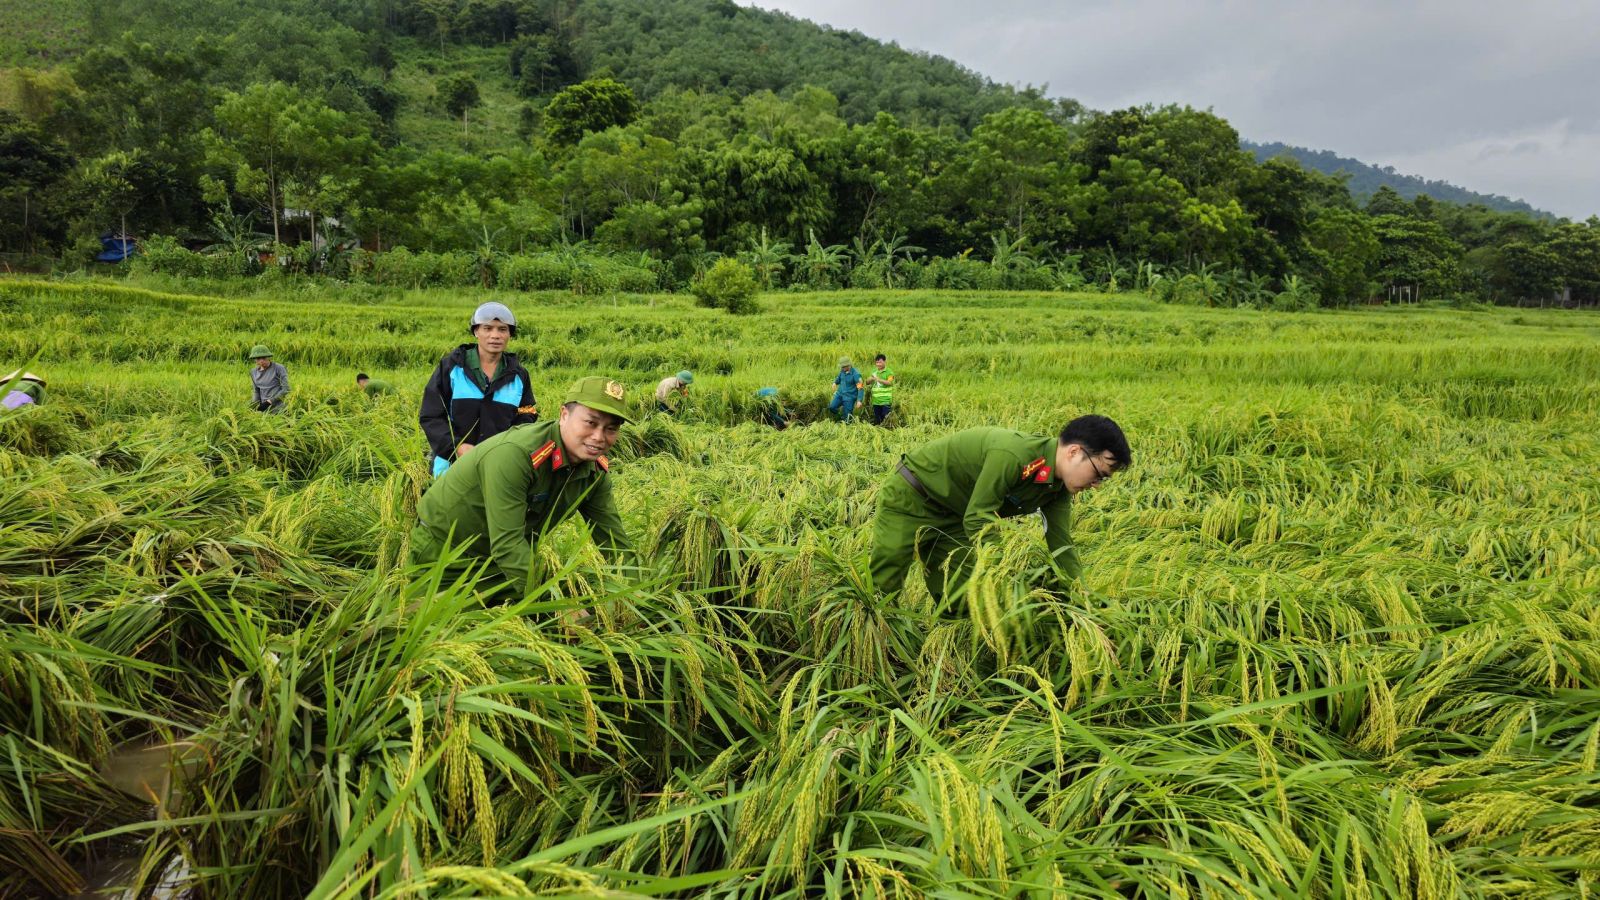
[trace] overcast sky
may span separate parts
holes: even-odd
[[[1072,97],[1098,110],[1169,101],[1214,110],[1249,140],[1304,145],[1484,192],[1502,194],[1578,220],[1600,212],[1600,3],[1595,0],[1435,0],[1428,2],[1361,0],[1083,0],[1059,2],[1011,0],[741,0],[950,58],[997,81],[1048,86],[1050,95]]]

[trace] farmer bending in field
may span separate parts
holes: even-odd
[[[934,441],[907,454],[881,487],[873,530],[871,573],[875,588],[884,593],[900,590],[913,557],[922,559],[927,590],[937,600],[965,585],[971,550],[980,530],[1003,517],[1016,517],[1038,510],[1044,515],[1046,543],[1055,573],[1064,589],[1079,577],[1081,569],[1070,535],[1070,506],[1073,495],[1092,488],[1130,464],[1130,449],[1120,426],[1105,416],[1087,415],[1071,420],[1057,437],[1030,435],[995,427],[974,427]]]
[[[40,404],[44,401],[46,381],[42,376],[20,370],[15,370],[0,379],[0,386],[5,392],[2,403],[4,409],[14,409],[27,405]]]
[[[396,390],[391,385],[384,381],[370,378],[366,373],[359,373],[356,377],[356,382],[360,390],[368,397],[372,397],[395,394]]]
[[[689,396],[689,387],[693,382],[693,375],[689,370],[684,370],[660,380],[655,390],[656,410],[674,416]]]
[[[282,413],[286,396],[289,391],[289,384],[285,367],[273,361],[271,352],[265,345],[259,344],[253,347],[249,355],[254,364],[251,370],[252,390],[252,405],[255,410],[263,412]]]
[[[513,353],[505,352],[508,341],[516,335],[517,321],[509,308],[499,302],[487,302],[476,308],[468,328],[475,342],[462,344],[443,357],[425,387],[418,420],[431,450],[433,475],[438,477],[482,442],[518,424],[531,424],[539,420],[530,377]]]
[[[590,524],[597,543],[608,556],[631,555],[631,548],[613,496],[606,453],[611,449],[628,417],[621,383],[602,377],[581,378],[566,394],[558,420],[513,427],[479,444],[471,454],[462,457],[428,488],[418,505],[419,521],[411,533],[411,561],[426,564],[439,559],[447,544],[466,545],[462,566],[486,561],[500,591],[521,598],[529,582],[535,544],[543,535],[576,512]]]

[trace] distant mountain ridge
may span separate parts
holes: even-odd
[[[1325,150],[1315,150],[1276,142],[1262,143],[1241,140],[1241,146],[1261,160],[1282,156],[1294,159],[1304,168],[1331,175],[1347,174],[1349,191],[1360,200],[1369,197],[1382,187],[1387,186],[1409,200],[1424,193],[1437,200],[1460,204],[1479,204],[1491,209],[1508,212],[1524,212],[1539,218],[1554,219],[1554,214],[1535,208],[1526,202],[1496,194],[1483,194],[1449,183],[1396,172],[1393,167],[1379,167]]]
[[[903,48],[897,44],[778,12],[714,0],[550,0],[574,29],[570,42],[587,69],[619,77],[645,99],[682,87],[743,95],[765,89],[784,94],[808,84],[826,88],[839,99],[839,115],[850,122],[868,122],[880,111],[892,112],[908,124],[969,131],[987,114],[1015,104],[1051,105],[1038,89],[1001,84],[950,59]],[[351,48],[380,23],[392,24],[403,9],[502,7],[480,0],[343,0],[338,4],[312,0],[12,0],[13,15],[0,20],[0,107],[6,107],[7,66],[48,67],[67,63],[87,49],[130,29],[145,38],[185,45],[201,34],[227,33],[227,23],[268,28],[275,17],[302,17],[320,22],[332,46]],[[1241,140],[1242,147],[1261,159],[1287,155],[1308,169],[1329,174],[1348,173],[1350,192],[1362,199],[1386,185],[1408,199],[1424,193],[1438,200],[1554,219],[1526,202],[1401,173],[1323,150]],[[428,73],[450,69],[458,59],[479,76],[486,114],[503,121],[504,138],[510,141],[518,102],[502,63],[463,43],[442,44],[425,61]],[[433,84],[416,84],[408,121],[442,117],[426,105]],[[291,60],[308,49],[297,45],[261,55],[265,62]],[[314,61],[330,71],[348,62],[348,55]],[[1082,108],[1071,101],[1061,101],[1057,111]],[[489,54],[509,53],[508,44],[488,49]],[[284,64],[264,67],[274,74]],[[453,126],[437,130],[453,135]]]

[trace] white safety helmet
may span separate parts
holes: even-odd
[[[511,336],[515,338],[517,327],[516,318],[510,309],[504,304],[490,301],[482,304],[474,311],[469,328],[469,333],[474,333],[477,326],[488,323],[497,319],[509,326]]]

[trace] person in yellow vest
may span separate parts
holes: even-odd
[[[873,416],[873,424],[881,426],[892,410],[894,388],[896,381],[893,370],[888,367],[885,354],[879,353],[874,360],[874,370],[865,377],[864,384],[868,387]]]

